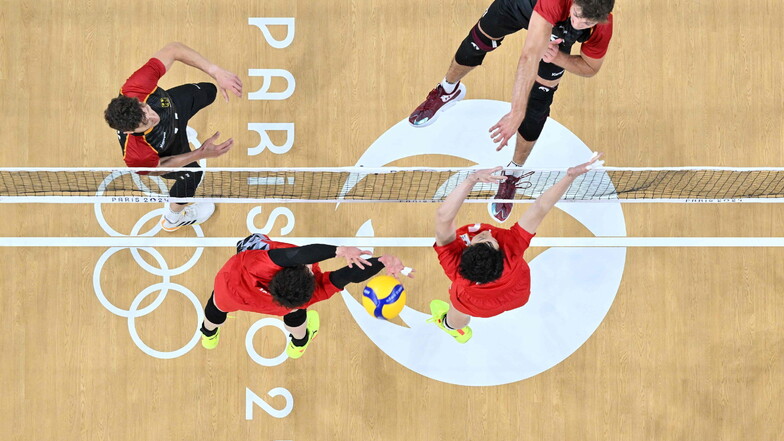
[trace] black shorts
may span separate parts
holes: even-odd
[[[480,19],[479,22],[481,29],[489,36],[497,39],[516,32],[522,29],[527,29],[533,12],[535,1],[525,0],[495,0]],[[551,80],[555,80],[563,76],[565,70],[561,67],[554,64],[539,60],[538,76],[544,79]]]
[[[497,39],[516,32],[522,29],[527,29],[531,18],[536,0],[495,0],[488,8],[479,21],[482,31],[492,38]]]
[[[177,130],[172,143],[161,157],[172,156],[190,152],[191,148],[187,138],[187,126],[190,119],[199,111],[214,102],[217,92],[216,86],[211,83],[198,83],[178,86],[167,91],[173,102],[176,110],[177,118],[176,124]],[[172,172],[162,175],[163,178],[177,181],[170,190],[170,197],[193,197],[201,180],[201,172],[194,173],[180,172]],[[199,163],[194,161],[184,166],[190,168],[199,168]]]

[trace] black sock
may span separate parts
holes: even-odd
[[[206,329],[204,323],[203,323],[201,328],[200,330],[205,336],[210,337],[214,336],[218,331],[219,328],[217,327],[211,331]]]
[[[292,334],[290,334],[291,340],[294,345],[294,346],[301,347],[308,343],[309,337],[309,333],[306,329],[306,333],[305,335],[302,339],[298,339],[294,338]]]

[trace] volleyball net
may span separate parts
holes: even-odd
[[[208,200],[215,202],[259,203],[270,202],[440,202],[476,168],[424,168],[420,167],[394,168],[343,167],[339,168],[238,169],[222,168],[133,169],[89,168],[0,168],[0,203],[181,202]],[[629,168],[608,167],[590,171],[577,178],[562,199],[567,202],[784,202],[784,168]],[[513,202],[530,202],[566,175],[566,169],[531,170],[517,183],[518,191]],[[169,196],[169,187],[186,173],[204,172],[193,198],[174,198]],[[488,202],[495,199],[498,183],[476,183],[466,202]],[[171,179],[141,173],[166,171]],[[196,185],[196,180],[182,180],[188,185]]]

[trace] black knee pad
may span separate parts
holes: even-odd
[[[486,53],[494,50],[499,47],[503,39],[495,40],[490,39],[480,31],[478,22],[471,30],[468,35],[463,41],[459,47],[455,55],[455,60],[458,64],[471,67],[481,65]]]
[[[205,316],[207,320],[216,325],[220,325],[225,322],[227,317],[227,313],[222,311],[218,309],[214,302],[214,292],[213,292],[205,307]]]
[[[548,87],[536,82],[535,82],[529,96],[525,118],[518,129],[518,133],[526,140],[532,142],[538,140],[550,111],[550,107],[552,103],[557,87]]]
[[[307,309],[299,309],[295,311],[287,314],[283,317],[285,325],[292,328],[298,327],[306,323],[307,319]]]
[[[562,77],[565,73],[565,69],[559,66],[552,63],[548,63],[540,60],[538,71],[538,76],[545,79],[552,80],[556,80]]]

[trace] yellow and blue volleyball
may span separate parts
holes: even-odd
[[[399,315],[406,303],[406,293],[404,287],[396,278],[386,275],[382,275],[374,278],[369,281],[364,289],[362,299],[362,304],[369,314],[379,319],[389,320]]]

